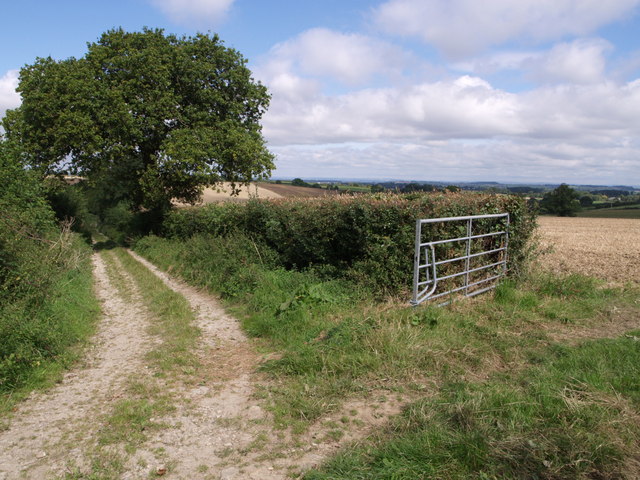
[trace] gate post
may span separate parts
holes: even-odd
[[[414,267],[413,290],[413,295],[412,299],[410,303],[414,306],[418,304],[418,290],[419,276],[421,253],[422,249],[421,248],[421,220],[417,219],[416,221],[414,257]]]

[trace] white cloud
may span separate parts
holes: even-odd
[[[5,115],[6,110],[18,107],[21,102],[20,95],[15,91],[18,85],[19,75],[19,70],[8,70],[0,79],[0,119]]]
[[[524,67],[532,70],[532,76],[541,82],[562,82],[583,84],[598,82],[604,79],[606,63],[605,53],[612,49],[611,43],[601,39],[580,39],[569,43],[561,43],[556,45],[547,53],[531,60],[530,62],[525,62]]]
[[[500,45],[513,40],[524,40],[535,43],[560,39],[567,35],[580,36],[588,35],[600,27],[632,14],[639,4],[640,0],[486,0],[481,2],[476,0],[389,0],[376,9],[374,15],[376,23],[386,32],[401,35],[416,36],[433,45],[451,58],[462,58],[479,53],[492,46]]]
[[[640,124],[637,120],[640,109],[640,79],[623,84],[607,81],[594,83],[550,85],[516,94],[497,89],[478,76],[462,76],[456,79],[391,88],[368,88],[336,96],[322,95],[317,85],[313,88],[302,79],[292,76],[288,81],[300,95],[281,95],[274,90],[272,106],[264,119],[264,133],[278,158],[277,175],[313,176],[309,165],[326,177],[392,178],[418,178],[440,180],[469,179],[525,181],[557,181],[640,184]]]
[[[485,56],[477,57],[469,60],[456,62],[451,64],[451,68],[459,71],[472,72],[475,74],[482,75],[492,74],[504,70],[515,70],[520,69],[525,62],[530,62],[537,59],[542,56],[542,52],[532,51],[502,51]]]
[[[294,38],[273,47],[269,53],[269,62],[262,70],[277,71],[296,71],[305,75],[328,77],[351,86],[361,84],[378,74],[399,74],[409,57],[398,47],[374,38],[354,33],[346,34],[322,28],[315,28],[304,32]]]
[[[527,121],[527,136],[534,138],[580,139],[590,143],[615,143],[622,137],[640,138],[640,122],[638,122],[638,113],[640,109],[640,79],[623,85],[612,82],[604,82],[592,85],[561,85],[541,88],[520,95],[523,106],[522,115]]]
[[[174,22],[185,25],[201,27],[219,23],[224,19],[235,0],[150,0],[152,4],[156,6]]]
[[[264,120],[265,133],[272,144],[327,143],[350,141],[376,141],[394,139],[472,138],[508,134],[517,135],[522,129],[518,115],[520,107],[516,96],[493,88],[486,82],[476,77],[464,76],[454,80],[419,84],[402,88],[365,89],[334,97],[315,95],[304,98],[293,98],[273,92],[272,104]]]
[[[521,71],[524,76],[538,83],[546,84],[561,83],[579,84],[596,83],[605,80],[607,73],[607,54],[613,50],[613,46],[606,40],[599,38],[591,39],[578,39],[571,42],[564,42],[556,44],[548,50],[542,51],[503,51],[465,61],[453,63],[451,67],[458,71],[471,72],[477,75],[490,75],[504,70]]]

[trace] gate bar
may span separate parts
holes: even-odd
[[[509,213],[476,215],[456,217],[448,217],[416,220],[416,228],[414,258],[414,285],[412,298],[410,304],[417,305],[427,299],[432,299],[464,290],[464,295],[470,297],[494,288],[496,284],[485,288],[471,291],[469,288],[498,279],[506,274],[508,258],[509,224]],[[457,238],[422,242],[422,224],[451,222],[453,221],[466,221],[467,236]],[[465,242],[465,256],[437,261],[434,246],[456,242]],[[506,218],[506,228],[501,231],[473,235],[473,220]],[[476,253],[472,253],[471,244],[472,240],[497,236],[504,236],[504,243],[502,247]],[[471,269],[469,259],[500,252],[504,252],[502,260],[496,262]],[[437,266],[455,262],[465,260],[464,271],[438,277],[437,272]],[[434,295],[439,281],[464,276],[464,285]],[[470,283],[470,274],[476,272],[500,266],[502,265],[501,273],[481,280]],[[421,273],[425,269],[426,280],[421,281]],[[423,289],[419,291],[420,287],[430,285]]]

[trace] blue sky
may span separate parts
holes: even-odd
[[[120,26],[127,30],[140,30],[143,26],[164,28],[167,32],[190,35],[198,31],[217,32],[227,45],[243,52],[255,77],[268,87],[272,95],[271,106],[263,120],[265,138],[277,159],[274,177],[393,179],[611,184],[640,185],[640,0],[332,0],[297,2],[281,0],[151,0],[75,1],[1,0],[0,5],[0,115],[21,103],[15,91],[19,69],[41,55],[61,59],[85,54],[87,42],[95,41],[103,31]]]

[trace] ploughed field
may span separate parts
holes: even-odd
[[[544,268],[554,272],[572,272],[590,275],[615,283],[623,283],[629,281],[640,283],[640,219],[602,218],[551,217],[539,217],[539,230],[542,249],[541,262]]]

